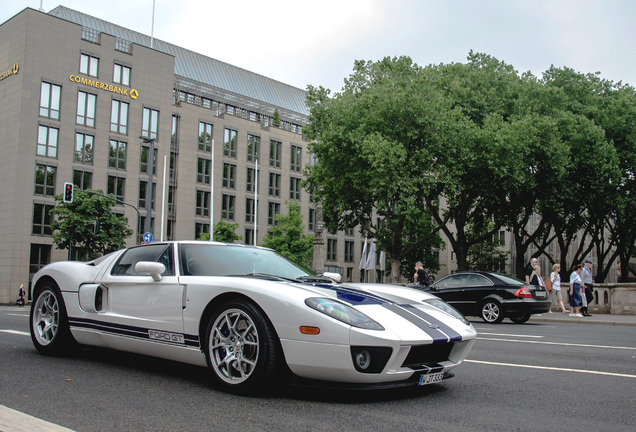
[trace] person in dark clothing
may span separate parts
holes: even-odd
[[[418,285],[428,286],[431,282],[428,277],[427,273],[423,266],[422,262],[418,261],[415,265],[415,267],[416,273],[414,274],[415,282]]]
[[[529,265],[526,267],[525,272],[525,280],[527,284],[531,283],[531,279],[534,268],[537,264],[538,262],[537,258],[532,258],[530,261]]]

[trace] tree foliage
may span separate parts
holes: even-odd
[[[51,225],[53,232],[53,239],[58,249],[68,249],[70,243],[73,258],[80,260],[89,260],[125,247],[125,240],[133,234],[133,230],[128,227],[127,217],[119,216],[112,212],[113,200],[103,195],[102,191],[82,191],[76,190],[74,194],[73,203],[63,203],[61,194],[55,196],[56,206],[51,212],[55,219]],[[95,222],[99,221],[99,233],[95,232]]]
[[[636,96],[632,87],[601,79],[597,74],[580,74],[568,68],[550,68],[540,79],[528,73],[520,74],[511,66],[492,57],[471,51],[466,62],[418,67],[408,57],[386,58],[377,62],[355,61],[354,69],[341,92],[331,96],[329,89],[309,87],[306,99],[311,112],[304,133],[313,141],[310,147],[317,162],[306,169],[306,186],[322,203],[325,222],[331,230],[360,226],[365,235],[379,239],[379,246],[390,254],[394,282],[416,248],[435,249],[441,231],[455,254],[459,269],[494,266],[503,256],[494,238],[503,227],[513,234],[516,272],[523,272],[529,250],[533,256],[546,255],[551,262],[560,261],[564,270],[594,253],[599,265],[597,280],[602,281],[617,258],[625,270],[636,249],[636,224],[632,216],[636,207],[636,131]],[[560,256],[550,256],[548,245],[557,243]]]
[[[294,262],[302,265],[308,268],[312,268],[313,250],[313,243],[314,237],[304,233],[302,218],[299,205],[294,203],[288,203],[289,212],[285,215],[281,214],[276,215],[275,220],[275,225],[270,228],[262,241],[262,245],[272,249]]]

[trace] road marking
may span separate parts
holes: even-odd
[[[608,349],[631,350],[636,350],[636,347],[605,346],[599,345],[584,344],[570,343],[562,343],[542,341],[532,341],[524,340],[506,339],[482,337],[477,336],[477,339],[496,341],[513,342],[517,343],[538,344],[552,345],[565,346],[580,347],[597,348]]]
[[[2,405],[0,405],[0,431],[32,431],[36,430],[40,431],[57,432],[72,432],[72,430],[40,419]]]
[[[20,335],[28,336],[31,334],[28,332],[26,332],[14,330],[0,330],[0,332],[13,334]]]
[[[532,338],[536,338],[540,339],[545,337],[546,336],[530,335],[508,334],[494,333],[485,333],[489,336],[500,336],[519,337]],[[482,333],[478,333],[478,335],[480,334]]]
[[[20,314],[8,313],[7,315],[11,316],[15,316],[28,318],[30,316],[27,314]]]
[[[576,369],[564,368],[550,367],[530,365],[516,364],[471,360],[466,359],[464,362],[480,364],[524,368],[545,370],[558,371],[571,372],[610,376],[626,378],[635,378],[636,380],[636,375],[596,371]]]

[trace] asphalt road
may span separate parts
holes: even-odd
[[[74,357],[52,358],[39,355],[33,347],[28,332],[28,308],[0,307],[0,405],[76,431],[313,431],[560,431],[633,431],[636,420],[634,397],[636,386],[636,327],[568,323],[530,322],[524,325],[507,324],[489,325],[473,320],[480,336],[466,362],[457,369],[455,377],[442,383],[419,388],[384,391],[351,392],[297,389],[279,389],[269,397],[240,397],[219,392],[212,387],[205,369],[99,349],[86,349]]]

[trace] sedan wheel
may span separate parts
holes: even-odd
[[[504,317],[502,308],[500,303],[494,300],[488,300],[482,305],[481,312],[481,317],[485,322],[490,323],[496,324],[501,322]]]
[[[272,380],[280,355],[274,330],[269,322],[259,309],[247,301],[237,300],[223,305],[211,317],[206,334],[206,355],[209,366],[217,383],[227,390],[238,393],[247,393],[252,392],[260,386],[265,388],[265,382]]]
[[[68,319],[61,295],[57,286],[49,283],[37,287],[34,294],[33,305],[30,312],[30,330],[32,340],[37,350],[43,354],[60,354],[74,342],[69,329]]]

